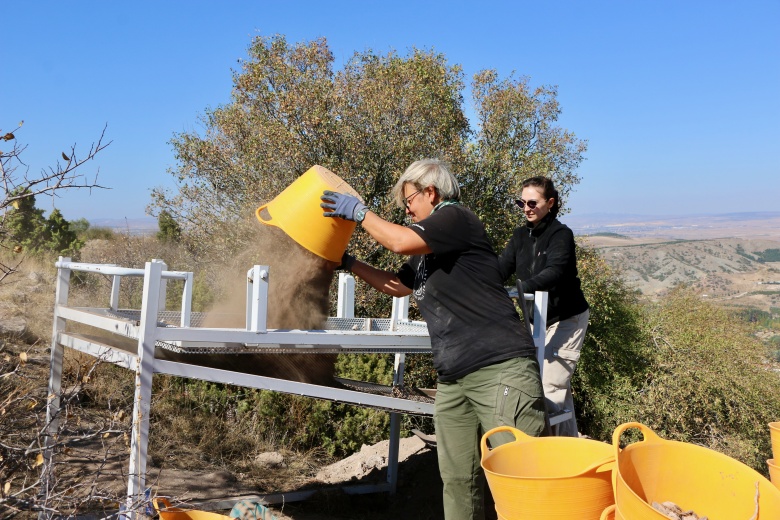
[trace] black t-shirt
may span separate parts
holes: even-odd
[[[511,300],[503,286],[496,256],[492,249],[482,224],[473,212],[460,205],[447,205],[440,208],[427,218],[410,226],[432,250],[430,254],[412,256],[397,273],[400,281],[412,290],[421,313],[427,324],[431,341],[435,367],[441,381],[453,381],[486,366],[516,357],[534,355],[535,349],[532,339],[522,324]]]

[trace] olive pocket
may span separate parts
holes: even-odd
[[[529,435],[536,436],[543,431],[545,424],[545,406],[542,387],[538,375],[523,374],[515,370],[503,372],[497,390],[495,421],[498,425],[503,425],[517,428]]]

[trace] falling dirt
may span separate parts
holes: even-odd
[[[323,329],[328,313],[329,291],[336,264],[313,254],[299,245],[278,228],[256,224],[246,249],[224,263],[222,286],[227,288],[222,299],[209,310],[202,326],[216,328],[244,328],[246,324],[246,272],[253,265],[269,265],[269,279],[267,325],[268,329]],[[336,354],[188,354],[158,349],[157,358],[183,362],[227,370],[327,386],[337,385],[333,378]]]

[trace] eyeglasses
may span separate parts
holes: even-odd
[[[412,198],[417,194],[423,191],[422,189],[419,190],[411,194],[403,199],[403,203],[404,207],[408,210]]]
[[[522,209],[524,209],[526,205],[527,205],[529,209],[534,209],[536,208],[538,204],[539,204],[545,201],[530,200],[526,201],[522,199],[519,199],[515,201],[518,206]]]

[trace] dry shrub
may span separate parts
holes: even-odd
[[[56,270],[54,266],[56,257],[28,256],[20,259],[13,258],[8,260],[17,262],[21,261],[16,272],[5,279],[0,285],[0,319],[15,318],[23,319],[26,325],[25,339],[42,338],[46,341],[50,338],[54,301]],[[4,258],[0,260],[7,264],[7,259]]]

